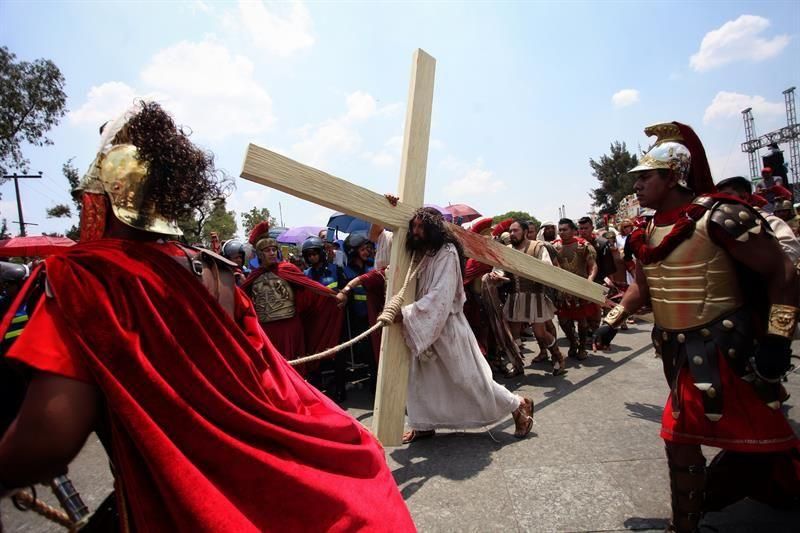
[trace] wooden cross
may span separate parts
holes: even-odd
[[[435,59],[418,48],[413,57],[398,193],[400,201],[392,208],[384,196],[255,145],[249,145],[241,177],[330,208],[384,226],[394,232],[387,286],[387,302],[401,288],[411,260],[405,249],[406,230],[415,210],[423,205],[433,95]],[[400,445],[403,431],[410,360],[410,354],[402,335],[401,325],[395,324],[383,330],[373,422],[373,432],[385,446]],[[536,259],[450,223],[449,227],[460,238],[467,256],[573,295],[601,304],[605,302],[605,291],[601,286],[578,276],[546,264]],[[406,292],[406,303],[414,299],[416,280],[410,280]]]

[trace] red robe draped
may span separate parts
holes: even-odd
[[[464,306],[464,313],[471,328],[479,344],[482,354],[486,356],[489,349],[489,333],[488,322],[485,318],[478,296],[469,287],[475,280],[479,279],[484,275],[492,271],[492,266],[480,262],[474,259],[470,258],[466,261],[463,283],[465,288],[466,298]]]
[[[67,341],[82,360],[105,397],[111,427],[113,460],[131,519],[137,531],[411,531],[415,528],[385,461],[382,447],[364,427],[307,383],[285,361],[262,332],[251,307],[239,326],[183,266],[150,244],[104,239],[75,245],[65,255],[48,258],[45,266],[52,299],[68,329]]]
[[[330,289],[309,278],[293,264],[283,261],[268,267],[278,276],[293,286],[295,301],[295,315],[291,318],[279,320],[262,325],[267,335],[280,353],[288,360],[320,352],[338,344],[340,339],[344,314],[336,305],[335,293]],[[246,291],[256,279],[269,269],[261,267],[251,273],[240,288]],[[296,368],[302,374],[317,367],[320,363],[310,363]]]

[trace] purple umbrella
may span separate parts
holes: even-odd
[[[326,228],[314,226],[303,226],[288,229],[279,235],[276,239],[279,243],[296,245],[301,243],[311,236],[318,236],[320,231]]]
[[[444,208],[445,212],[450,213],[453,218],[460,219],[459,223],[463,223],[471,221],[481,217],[481,214],[471,207],[465,204],[452,204]]]
[[[433,208],[437,210],[443,217],[447,222],[452,222],[453,218],[453,215],[449,213],[443,208],[435,204],[430,204],[426,203],[423,207],[429,208]]]

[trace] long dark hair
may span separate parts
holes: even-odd
[[[455,247],[458,254],[459,264],[462,276],[463,277],[465,270],[465,257],[462,244],[446,226],[442,216],[436,208],[424,207],[416,210],[413,217],[409,220],[406,243],[406,249],[410,252],[415,252],[412,229],[414,220],[418,218],[422,221],[425,233],[426,241],[425,245],[427,254],[432,256],[436,254],[445,244],[450,243]]]
[[[213,155],[193,145],[184,131],[176,126],[171,116],[155,102],[141,102],[141,109],[127,124],[126,132],[131,142],[137,146],[139,158],[148,164],[148,177],[144,194],[144,204],[154,206],[157,212],[169,219],[180,219],[191,215],[195,209],[227,196],[231,183],[221,171],[215,169]],[[141,209],[140,217],[146,220],[151,214],[148,209]]]

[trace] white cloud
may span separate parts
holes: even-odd
[[[98,127],[106,121],[114,118],[130,106],[135,100],[137,95],[135,90],[123,82],[111,81],[91,88],[84,103],[77,110],[69,112],[68,116],[71,123],[94,125]]]
[[[715,120],[741,116],[741,111],[749,107],[752,107],[754,115],[782,115],[785,111],[785,107],[784,103],[772,102],[767,101],[764,97],[756,95],[751,96],[733,92],[719,91],[716,95],[709,106],[705,110],[703,121],[706,125]]]
[[[252,62],[244,56],[234,55],[223,45],[211,39],[196,43],[184,41],[157,53],[141,75],[143,82],[160,93],[168,95],[166,103],[179,121],[190,125],[201,137],[216,140],[235,134],[254,135],[268,130],[274,123],[271,97],[253,78],[254,68]]]
[[[291,146],[292,157],[308,165],[313,166],[323,165],[332,154],[353,154],[361,145],[362,140],[357,130],[349,125],[345,120],[330,119],[314,127],[304,127],[304,138]]]
[[[366,158],[376,166],[383,167],[388,167],[395,163],[395,157],[390,153],[384,150],[380,150],[379,152],[366,152],[362,155]]]
[[[193,13],[201,12],[204,13],[209,13],[212,11],[212,7],[209,4],[202,0],[194,0],[191,4],[191,9]]]
[[[398,104],[379,105],[371,94],[361,91],[356,91],[346,96],[345,101],[346,110],[343,114],[315,125],[306,125],[295,132],[302,138],[291,146],[291,157],[312,166],[324,165],[332,155],[348,155],[356,153],[362,147],[362,138],[357,127],[365,122],[376,117],[392,117],[398,108]],[[360,155],[379,166],[387,166],[393,162],[391,152],[382,149],[377,153],[367,151]]]
[[[364,120],[369,118],[375,114],[377,110],[377,104],[374,98],[370,94],[360,91],[356,91],[346,97],[347,112],[345,118],[348,120]]]
[[[695,71],[702,72],[734,62],[745,60],[755,62],[761,61],[776,56],[786,47],[790,40],[789,35],[777,35],[768,40],[758,36],[769,27],[770,23],[768,19],[759,16],[749,15],[742,15],[735,20],[727,22],[720,27],[707,33],[702,40],[699,51],[691,56],[690,65]]]
[[[452,171],[461,176],[446,184],[443,191],[449,200],[456,201],[462,197],[468,196],[492,194],[505,189],[506,185],[502,180],[496,179],[493,172],[483,168],[483,161],[479,158],[474,164],[467,164],[452,156],[448,156],[439,163],[444,168]]]
[[[404,138],[401,134],[397,136],[390,137],[385,143],[385,147],[394,152],[400,154],[403,146]]]
[[[615,108],[621,108],[629,106],[639,102],[639,91],[635,89],[623,89],[614,94],[611,99]]]
[[[270,3],[269,7],[263,2],[257,2],[241,0],[239,4],[237,17],[227,16],[224,22],[242,29],[255,46],[275,55],[286,57],[298,51],[312,47],[315,41],[312,30],[312,20],[308,10],[302,2],[294,1],[288,5],[281,5],[277,3]]]
[[[85,103],[75,112],[70,113],[70,119],[76,123],[99,124],[114,117],[129,106],[137,96],[150,96],[162,103],[172,113],[179,124],[186,124],[202,139],[217,140],[233,135],[255,135],[269,130],[275,121],[271,96],[253,79],[254,69],[252,62],[247,57],[232,54],[225,46],[210,38],[200,42],[184,41],[156,53],[141,72],[141,88],[135,89],[121,82],[109,82],[91,88]]]

